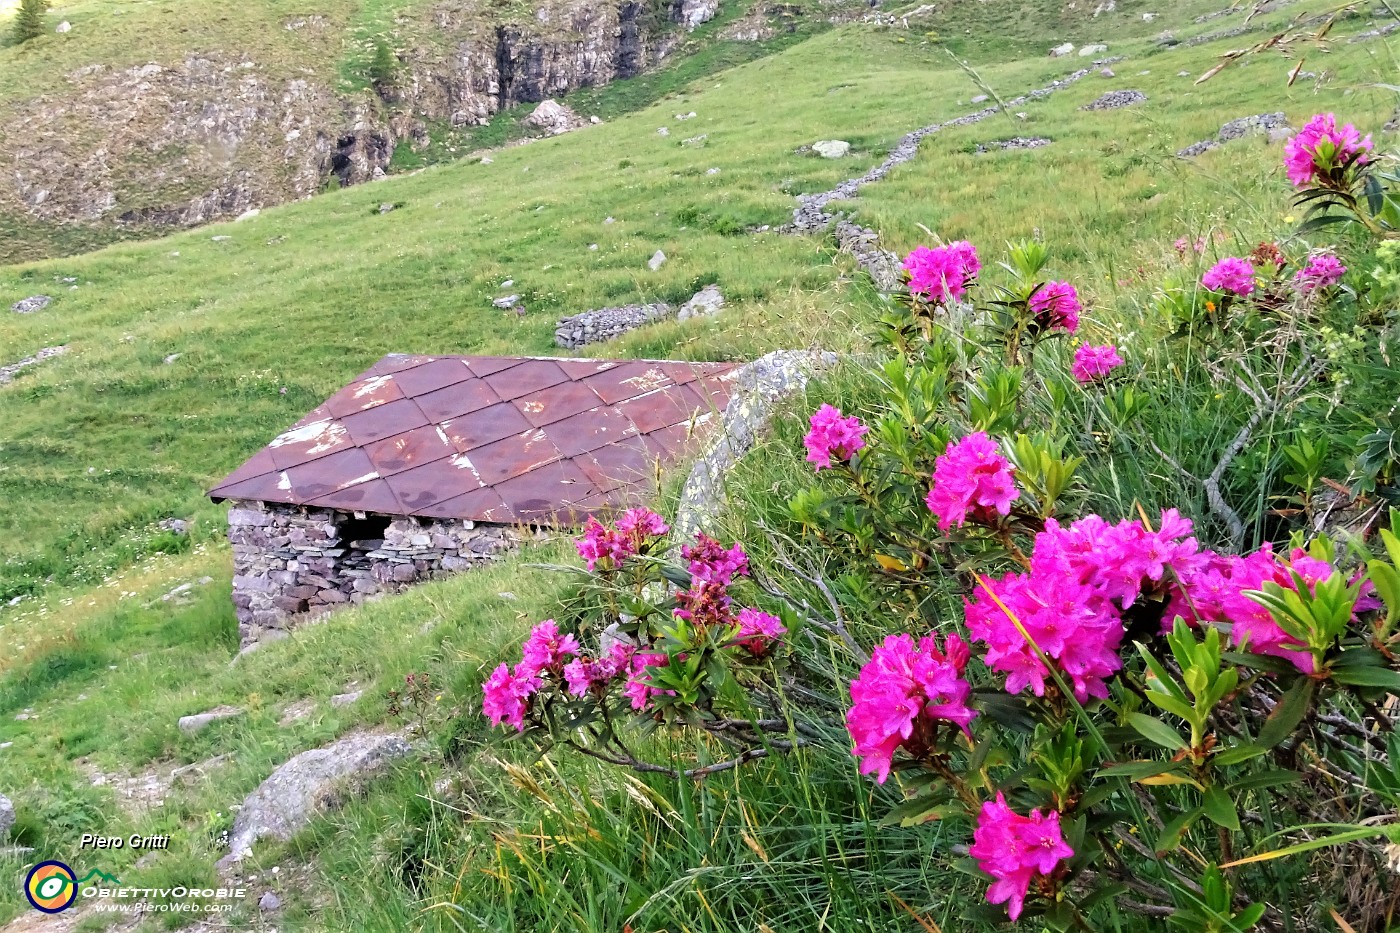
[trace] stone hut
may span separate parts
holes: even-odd
[[[234,554],[233,596],[244,646],[330,610],[491,561],[536,529],[579,526],[591,515],[613,512],[646,501],[661,467],[685,457],[720,421],[737,370],[730,364],[659,361],[394,355],[385,357],[254,455],[209,493],[214,502],[231,501],[229,534]]]

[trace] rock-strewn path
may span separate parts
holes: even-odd
[[[896,166],[913,160],[923,139],[946,128],[975,124],[1028,101],[1044,98],[1081,80],[1098,68],[1122,59],[1114,58],[1095,62],[1092,67],[1076,71],[1044,87],[1004,102],[942,123],[930,124],[906,134],[882,162],[862,175],[848,180],[827,191],[808,195],[800,195],[788,232],[803,234],[825,231],[835,223],[834,232],[842,249],[853,254],[859,263],[872,277],[881,291],[890,291],[898,285],[900,264],[898,257],[878,246],[878,234],[874,231],[838,217],[825,209],[831,202],[853,198],[862,186],[884,179]]]
[[[21,370],[55,356],[61,355],[67,351],[68,347],[64,345],[52,347],[46,347],[36,352],[33,356],[24,358],[11,364],[0,366],[0,385],[11,382],[16,374]]]

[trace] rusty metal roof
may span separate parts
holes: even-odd
[[[727,401],[735,364],[662,361],[406,355],[389,354],[254,455],[209,493],[213,500],[245,499],[356,511],[501,523],[578,525],[590,514],[626,508],[646,499],[659,466],[679,460],[717,419]]]

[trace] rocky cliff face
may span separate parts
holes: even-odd
[[[461,125],[486,123],[498,110],[635,75],[662,61],[679,40],[679,31],[707,22],[717,12],[718,0],[545,0],[525,22],[491,23],[479,0],[445,0],[432,7],[401,58],[401,72],[390,89],[337,94],[325,72],[267,67],[252,52],[245,57],[213,52],[124,68],[93,64],[67,73],[61,89],[11,104],[0,140],[0,210],[19,211],[40,222],[185,227],[236,215],[249,209],[315,194],[333,175],[342,184],[356,184],[382,175],[399,144],[422,145],[432,120]],[[283,24],[288,31],[334,28],[315,15]]]

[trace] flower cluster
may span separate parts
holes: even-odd
[[[1310,257],[1306,266],[1295,275],[1295,283],[1301,292],[1305,294],[1334,285],[1341,280],[1347,269],[1335,255],[1328,253],[1322,253]]]
[[[810,418],[811,431],[803,438],[808,452],[807,460],[814,464],[817,471],[831,467],[833,457],[840,462],[846,461],[858,451],[866,446],[863,437],[869,430],[856,416],[843,417],[841,410],[824,403]]]
[[[1071,283],[1060,281],[1050,281],[1038,289],[1030,298],[1029,305],[1037,323],[1045,330],[1071,334],[1078,330],[1079,323],[1079,314],[1082,310],[1077,291]]]
[[[591,571],[595,570],[600,561],[607,561],[610,568],[618,567],[627,558],[642,553],[647,543],[669,532],[669,527],[659,515],[644,508],[634,508],[626,511],[617,521],[614,528],[609,528],[593,516],[589,517],[583,536],[576,541],[576,549]]]
[[[1184,258],[1188,251],[1198,254],[1204,253],[1207,245],[1207,238],[1203,236],[1198,237],[1194,240],[1189,240],[1184,236],[1178,238],[1174,243],[1174,247],[1180,257]]]
[[[632,709],[639,712],[645,710],[655,695],[673,695],[673,691],[664,690],[653,686],[649,669],[669,667],[669,656],[663,653],[653,652],[635,652],[630,659],[629,676],[623,694],[630,702]]]
[[[1071,858],[1075,853],[1062,836],[1058,812],[1042,813],[1038,808],[1025,817],[1015,813],[1006,802],[1003,794],[999,792],[995,800],[985,802],[980,812],[969,853],[978,863],[978,867],[994,879],[986,895],[989,903],[1007,903],[1009,918],[1014,921],[1019,918],[1034,876],[1051,877],[1061,861]]]
[[[1261,590],[1265,583],[1274,583],[1285,589],[1297,590],[1296,574],[1310,589],[1338,572],[1331,564],[1312,557],[1300,549],[1294,549],[1284,561],[1266,544],[1255,552],[1245,555],[1221,555],[1209,552],[1196,567],[1180,572],[1181,590],[1173,600],[1170,613],[1194,622],[1229,622],[1232,641],[1254,653],[1286,659],[1304,674],[1315,672],[1315,657],[1283,631],[1266,608],[1248,596],[1247,592]],[[1360,612],[1379,604],[1364,594],[1357,602],[1356,611]]]
[[[1335,170],[1350,164],[1363,165],[1369,161],[1369,154],[1374,148],[1370,134],[1363,139],[1354,125],[1347,124],[1339,128],[1334,114],[1316,114],[1300,131],[1285,144],[1285,164],[1290,182],[1300,188],[1312,183],[1320,176],[1326,177]]]
[[[931,489],[926,498],[927,507],[937,517],[939,530],[946,530],[955,524],[961,526],[968,520],[991,524],[995,514],[1009,516],[1011,503],[1019,496],[1010,464],[1000,454],[996,443],[983,432],[977,432],[950,444],[944,453],[936,459]]]
[[[738,628],[736,637],[739,644],[756,657],[762,657],[768,654],[781,636],[788,631],[777,617],[753,608],[745,608],[740,611],[737,618]]]
[[[986,592],[964,603],[969,634],[988,646],[984,660],[988,667],[1006,675],[1006,691],[1017,694],[1029,687],[1034,694],[1043,697],[1050,674],[1042,655],[1066,677],[1077,700],[1108,697],[1107,680],[1123,667],[1119,652],[1124,633],[1122,612],[1131,607],[1144,592],[1165,592],[1167,567],[1193,567],[1199,549],[1189,522],[1170,509],[1162,514],[1161,527],[1155,532],[1128,520],[1112,526],[1095,514],[1062,528],[1052,518],[1036,539],[1029,573],[1007,574],[999,580],[982,580]]]
[[[851,686],[852,706],[847,715],[847,724],[854,741],[853,753],[861,758],[860,773],[875,773],[877,781],[883,783],[890,773],[894,751],[903,746],[917,757],[930,748],[938,721],[950,722],[967,733],[967,727],[977,714],[966,705],[972,689],[963,675],[971,651],[957,634],[948,634],[940,651],[932,637],[921,638],[917,646],[909,634],[890,635],[875,651]]]
[[[595,659],[582,655],[563,667],[563,674],[570,694],[581,697],[588,693],[603,694],[613,680],[624,672],[629,671],[635,648],[631,645],[619,640],[613,642],[610,649]]]
[[[910,275],[909,288],[911,292],[934,304],[940,304],[961,299],[981,269],[981,263],[972,244],[965,241],[957,241],[946,246],[933,249],[923,246],[916,247],[905,259],[902,267]]]
[[[1254,279],[1255,273],[1254,267],[1248,260],[1236,257],[1228,257],[1221,260],[1205,273],[1201,281],[1205,288],[1214,291],[1231,293],[1239,297],[1245,297],[1254,292],[1256,287]]]
[[[552,675],[556,680],[566,676],[565,659],[579,655],[581,650],[578,640],[573,635],[560,633],[557,623],[550,618],[533,627],[522,648],[522,661],[512,670],[505,662],[496,668],[484,683],[483,712],[496,727],[505,722],[521,732],[531,696],[538,691],[546,674]]]
[[[1114,345],[1093,346],[1085,344],[1076,349],[1071,369],[1073,377],[1082,384],[1087,384],[1105,379],[1113,369],[1124,364]]]

